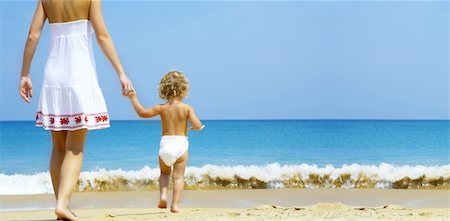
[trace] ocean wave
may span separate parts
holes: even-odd
[[[450,165],[436,166],[414,166],[404,165],[400,166],[384,163],[377,165],[366,165],[354,164],[337,167],[330,165],[323,167],[308,164],[292,165],[282,165],[274,163],[263,166],[242,166],[229,166],[207,165],[200,167],[187,167],[185,177],[185,189],[252,189],[295,188],[376,188],[399,189],[421,189],[450,188]],[[82,172],[78,184],[78,192],[132,191],[158,190],[159,168],[151,168],[147,166],[139,170],[126,171],[121,169],[113,170],[99,169],[92,171]],[[32,175],[17,174],[13,175],[0,174],[0,195],[32,194],[53,193],[50,174],[46,172]]]

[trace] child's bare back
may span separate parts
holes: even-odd
[[[193,111],[190,105],[184,103],[180,101],[175,101],[171,102],[167,102],[166,104],[160,105],[160,113],[162,128],[162,136],[171,135],[182,135],[187,136],[188,120],[190,115]],[[192,118],[191,123],[193,119]]]

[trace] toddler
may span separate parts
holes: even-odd
[[[171,207],[171,212],[179,212],[179,202],[181,197],[181,193],[184,187],[184,174],[188,159],[188,148],[189,144],[187,136],[188,120],[192,126],[188,129],[197,130],[202,130],[204,127],[196,115],[193,108],[189,105],[181,101],[188,95],[189,87],[187,78],[179,71],[173,70],[164,75],[159,84],[159,97],[167,101],[165,104],[159,104],[151,108],[144,108],[138,100],[135,91],[128,96],[138,116],[144,118],[150,118],[159,115],[161,119],[162,129],[162,135],[160,143],[159,156],[159,162],[161,174],[159,179],[160,191],[160,199],[158,205],[159,208],[167,208],[167,195],[169,178],[172,174],[173,186],[173,195]]]

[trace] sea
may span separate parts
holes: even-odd
[[[407,189],[450,189],[450,121],[446,120],[206,120],[202,122],[206,125],[203,131],[189,131],[188,135],[190,144],[188,165],[185,176],[186,189],[250,189],[285,188],[364,188]],[[135,121],[111,121],[111,128],[89,132],[84,151],[84,161],[77,189],[81,192],[157,190],[159,176],[158,153],[161,131],[160,120],[137,120]],[[0,121],[0,195],[40,194],[53,192],[49,172],[49,163],[52,145],[50,132],[36,127],[33,121]]]

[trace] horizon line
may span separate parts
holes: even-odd
[[[259,119],[247,119],[243,118],[233,119],[232,118],[228,119],[215,119],[202,119],[200,120],[213,121],[450,121],[450,119],[432,118],[429,119],[425,118],[410,119],[406,118],[405,119],[385,118],[374,119],[366,118],[311,118],[281,118]],[[160,119],[116,119],[111,121],[160,121]],[[33,122],[36,120],[0,120],[0,122]]]

